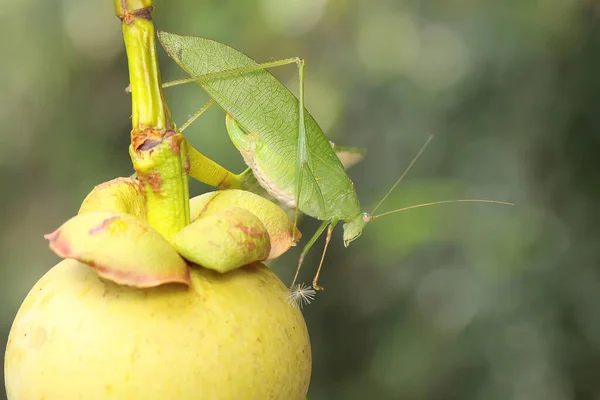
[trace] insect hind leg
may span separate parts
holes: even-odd
[[[320,208],[324,210],[324,199],[322,193],[315,177],[310,168],[307,138],[305,126],[304,88],[304,70],[305,64],[304,60],[299,60],[298,64],[299,84],[299,100],[298,123],[298,142],[296,152],[296,175],[295,173],[296,187],[295,200],[296,206],[294,224],[296,228],[299,215],[299,211],[301,203],[301,193],[304,180],[304,175],[308,176],[309,187],[306,187],[306,190],[314,189],[312,191],[315,195]]]

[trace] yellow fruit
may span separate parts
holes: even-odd
[[[122,286],[100,279],[90,267],[69,258],[56,265],[34,286],[19,310],[11,329],[5,357],[5,380],[9,400],[94,400],[98,399],[135,400],[217,399],[222,400],[293,400],[306,398],[311,370],[311,352],[307,329],[302,314],[286,302],[284,284],[264,265],[257,263],[223,274],[200,268],[192,268],[192,282],[190,286],[171,284],[145,289]]]

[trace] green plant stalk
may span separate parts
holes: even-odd
[[[130,153],[134,168],[143,187],[147,205],[147,222],[169,241],[190,222],[188,173],[189,167],[187,143],[179,132],[175,131],[171,116],[162,91],[155,41],[155,32],[151,17],[152,7],[152,0],[114,0],[116,14],[122,21],[122,29],[128,60],[132,101],[132,125]]]

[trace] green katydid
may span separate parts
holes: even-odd
[[[268,199],[276,203],[288,213],[292,219],[295,215],[295,207],[281,201],[270,194],[261,184],[255,175],[251,168],[249,168],[239,174],[235,174],[227,170],[199,152],[188,143],[188,154],[190,158],[190,176],[206,184],[217,187],[221,189],[239,189],[252,192]],[[355,165],[363,159],[365,154],[366,150],[362,148],[343,146],[330,142],[331,145],[344,168],[347,169]],[[183,124],[178,129],[180,133],[183,133],[191,123],[201,116],[208,108],[214,104],[214,100],[210,100],[206,105],[193,115]]]
[[[451,202],[482,202],[512,204],[498,201],[467,199],[429,203],[396,210],[375,216],[372,215],[395,188],[410,169],[431,139],[424,145],[405,171],[371,213],[364,212],[361,207],[353,184],[324,133],[311,115],[304,107],[304,61],[296,58],[259,64],[244,54],[228,46],[212,40],[198,37],[187,37],[159,31],[159,39],[167,52],[191,77],[174,82],[178,84],[194,81],[227,113],[226,124],[230,137],[262,186],[275,198],[296,209],[296,225],[299,211],[323,221],[302,251],[291,287],[293,289],[304,258],[311,247],[327,228],[325,249],[313,281],[314,290],[321,290],[318,281],[325,254],[334,229],[338,222],[343,221],[343,240],[345,248],[359,236],[367,223],[379,217],[411,208]],[[300,89],[298,99],[266,69],[294,63],[298,65]]]

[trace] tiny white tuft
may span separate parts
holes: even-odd
[[[292,288],[286,295],[286,300],[293,306],[302,309],[304,305],[308,305],[313,301],[315,297],[316,291],[309,286],[305,285],[304,283],[300,283]]]

